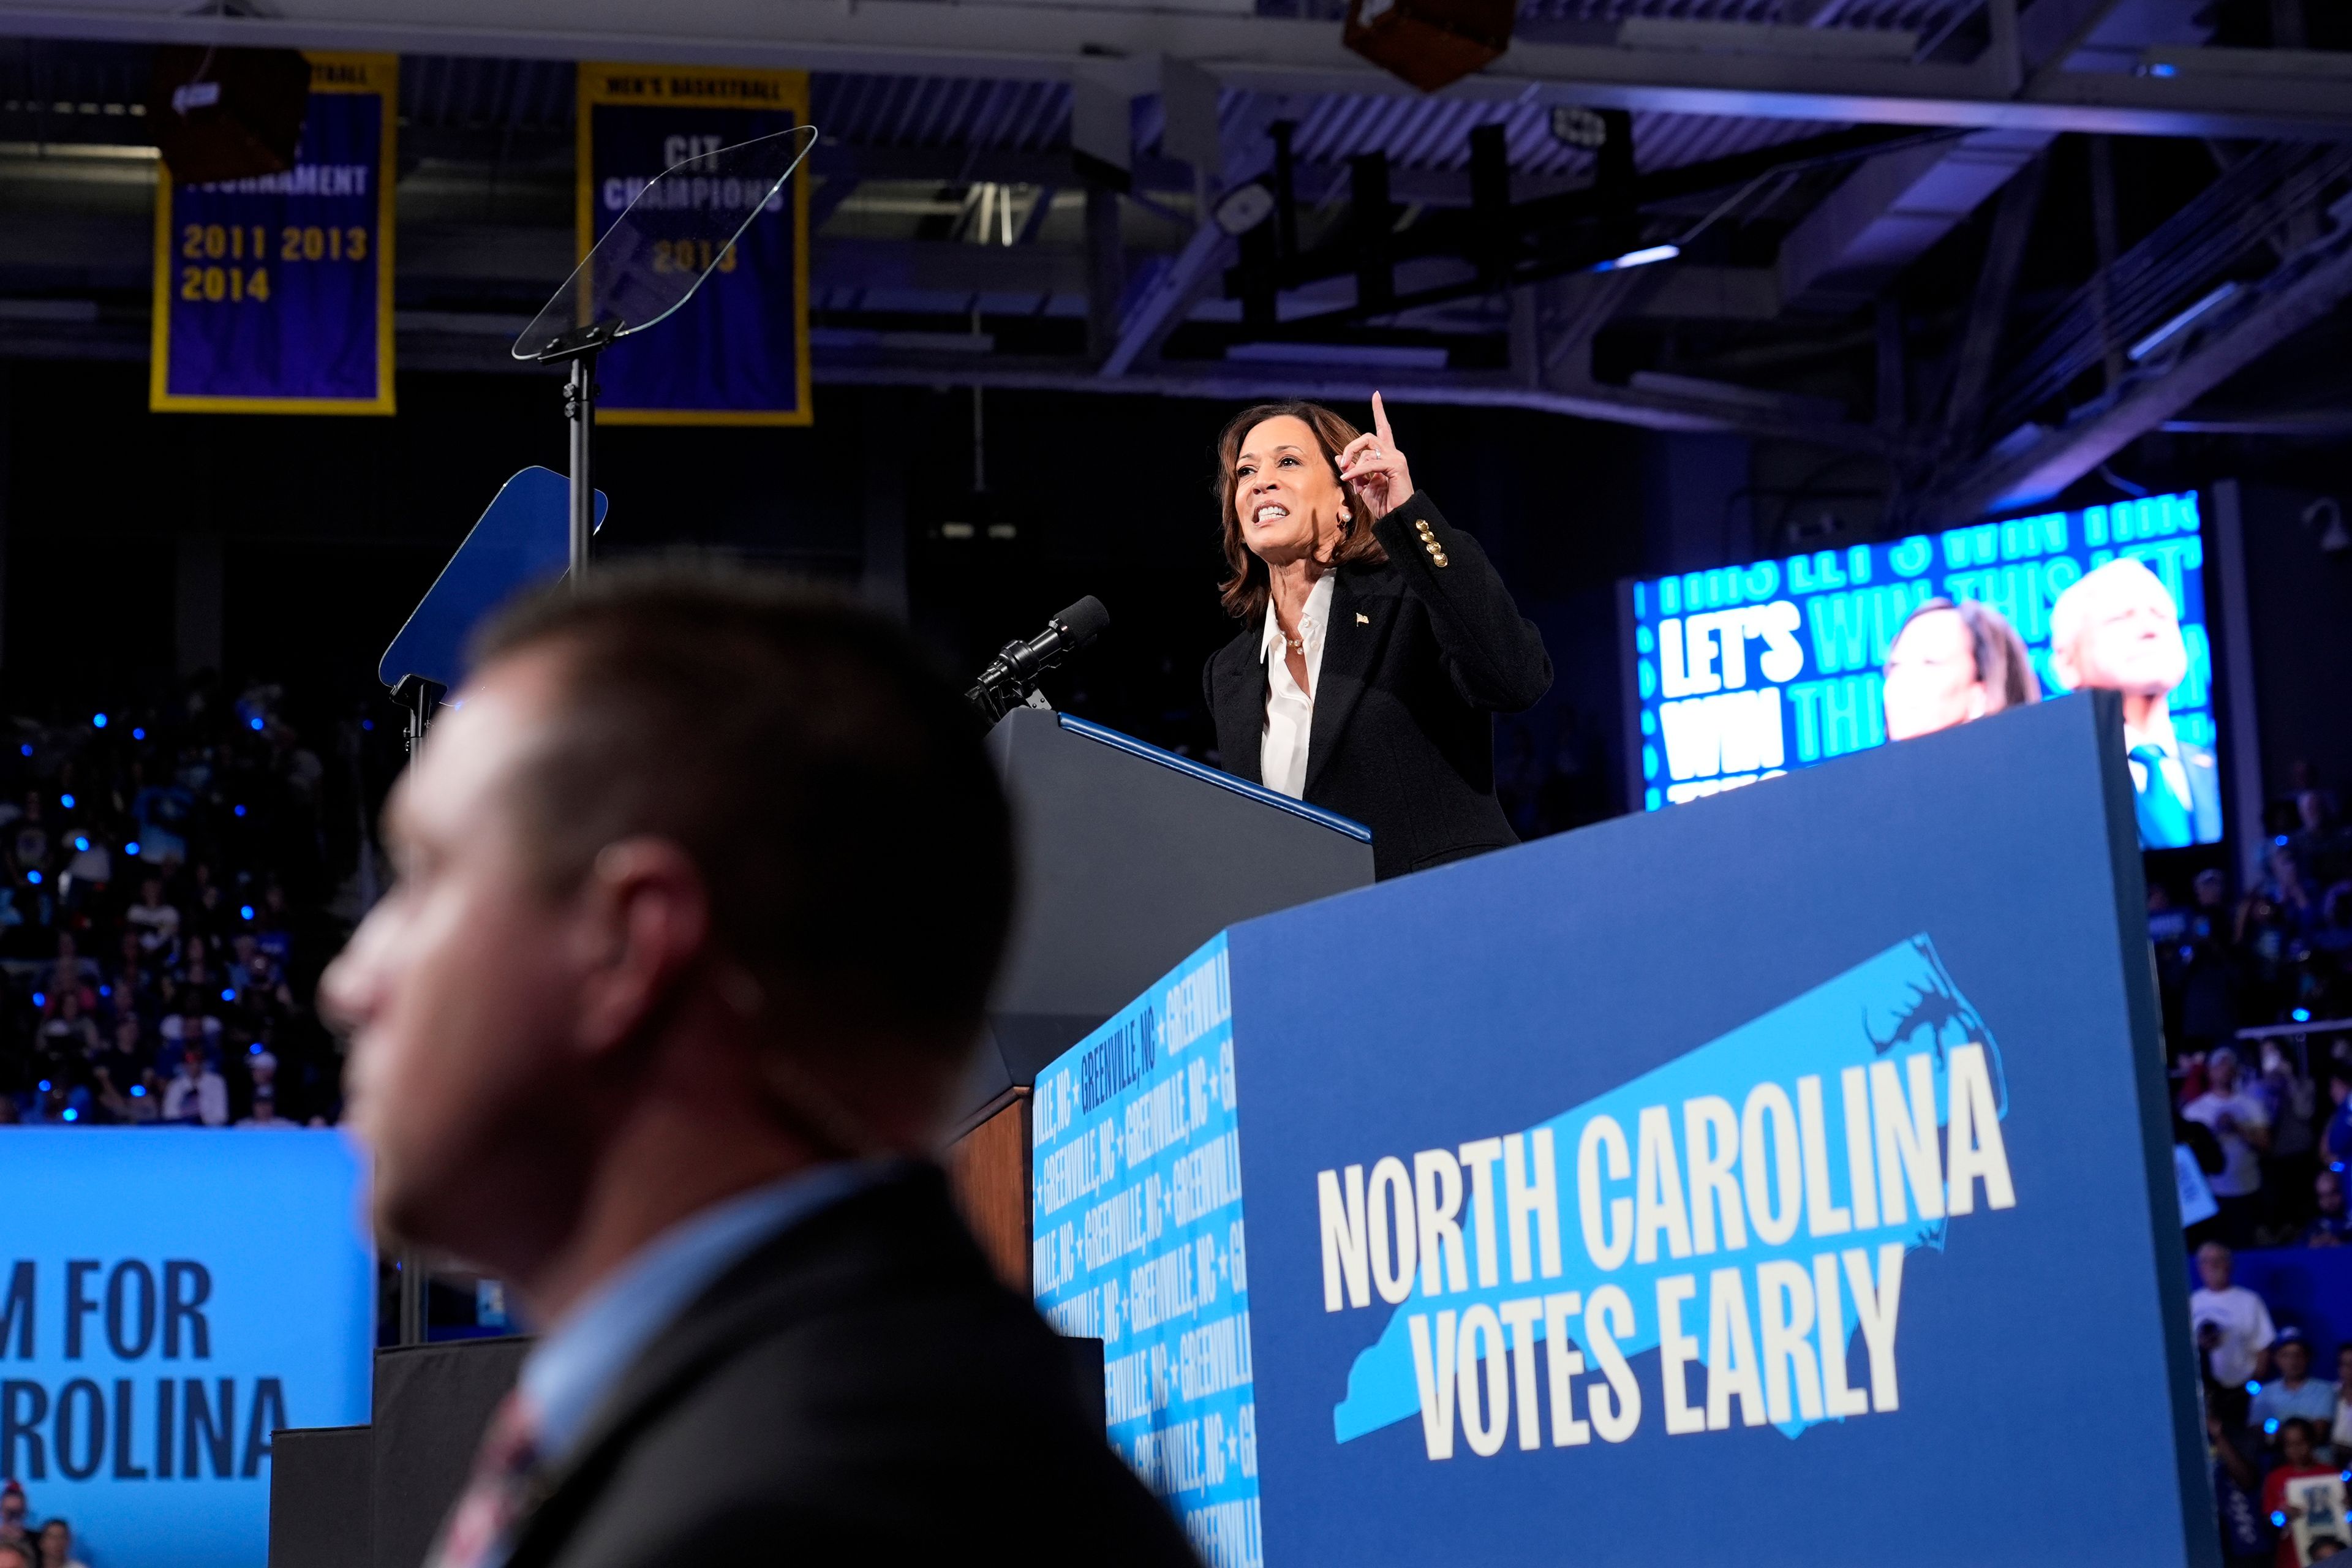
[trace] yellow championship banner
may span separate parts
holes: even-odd
[[[397,56],[309,52],[312,79],[294,167],[281,173],[197,184],[177,183],[168,164],[158,163],[150,406],[156,411],[394,414],[393,287]]]
[[[765,200],[736,242],[717,258],[685,254],[696,242],[679,238],[675,258],[663,231],[708,232],[710,204],[762,197],[756,188],[744,199],[736,181],[698,179],[667,182],[654,195],[659,210],[638,210],[632,221],[655,239],[656,265],[709,268],[694,297],[667,321],[614,344],[598,361],[599,421],[620,425],[786,426],[812,421],[809,324],[808,183],[803,170]],[[583,258],[665,170],[724,148],[808,123],[808,73],[587,63],[579,68],[577,242]]]

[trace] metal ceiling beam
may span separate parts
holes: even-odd
[[[756,65],[1000,79],[1066,80],[1106,58],[1169,56],[1202,66],[1227,86],[1264,91],[1409,95],[1413,89],[1345,49],[1331,22],[1149,11],[1108,5],[940,5],[925,0],[697,0],[651,12],[635,0],[282,0],[274,17],[180,15],[180,0],[0,0],[0,36],[340,48],[546,58],[604,58],[680,65]],[[2189,70],[2169,78],[2080,70],[2040,76],[2013,96],[1976,68],[1788,53],[1778,35],[1811,29],[1759,29],[1755,52],[1520,42],[1486,70],[1444,89],[1444,97],[1467,100],[1559,102],[1694,114],[2149,135],[2335,139],[2352,132],[2352,97],[2336,82],[2284,69],[2259,79]]]
[[[1126,374],[1140,358],[1156,353],[1167,335],[1188,316],[1195,304],[1218,279],[1234,247],[1232,241],[1214,222],[1205,222],[1124,316],[1116,342],[1104,361],[1101,374],[1108,378]]]
[[[1729,432],[1821,446],[1880,451],[1883,438],[1868,428],[1706,399],[1593,386],[1565,392],[1529,386],[1501,374],[1380,370],[1377,374],[1323,365],[1208,362],[1157,364],[1147,371],[1108,378],[1082,360],[915,350],[819,350],[814,375],[819,385],[982,386],[990,389],[1129,394],[1245,402],[1277,396],[1363,403],[1376,388],[1396,402],[1522,408],[1662,430]],[[19,320],[0,311],[0,359],[144,361],[150,337],[143,321]],[[402,371],[545,374],[508,355],[502,321],[499,331],[451,330],[456,321],[426,312],[404,312],[395,351]]]
[[[1999,449],[1938,496],[1937,512],[1946,520],[1960,521],[2046,500],[2087,474],[2134,439],[2171,421],[2203,395],[2282,342],[2320,321],[2352,295],[2352,237],[2339,234],[2261,284],[2260,298],[2239,316],[2186,353],[2171,369],[2132,386],[2113,405],[2011,450]]]

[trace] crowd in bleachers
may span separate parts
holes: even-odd
[[[2344,1166],[2352,1157],[2352,833],[2340,826],[2335,798],[2315,786],[2298,794],[2292,821],[2276,819],[2262,877],[2234,897],[2223,870],[2204,868],[2183,889],[2151,879],[2149,917],[2177,1110],[2176,1139],[2194,1154],[2218,1210],[2191,1237],[2242,1246],[2338,1245],[2352,1237],[2345,1209]]]
[[[310,986],[341,934],[324,910],[332,884],[320,811],[327,764],[280,714],[278,690],[259,687],[230,699],[200,685],[158,710],[93,712],[63,725],[18,721],[0,730],[0,1121],[49,1125],[178,1124],[205,1127],[328,1123],[340,1110],[336,1052],[310,1009]]]
[[[2273,807],[2261,876],[2233,894],[2229,876],[2211,866],[2168,886],[2159,860],[2149,881],[2149,929],[2159,980],[2185,1212],[2195,1258],[2191,1307],[2224,1560],[2294,1568],[2352,1550],[2341,1491],[2352,1479],[2352,1301],[2331,1299],[2326,1281],[2352,1279],[2352,1270],[2292,1270],[2322,1289],[2272,1300],[2240,1277],[2249,1263],[2238,1248],[2338,1248],[2352,1244],[2346,1182],[2352,1155],[2352,841],[2334,795],[2305,778],[2290,809]],[[2260,1271],[2264,1281],[2282,1278],[2274,1251]]]
[[[33,1512],[25,1489],[15,1479],[0,1482],[0,1568],[85,1568],[76,1554],[75,1536],[70,1521],[62,1516],[39,1517]]]

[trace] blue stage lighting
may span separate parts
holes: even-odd
[[[2292,1010],[2291,1016],[2294,1021],[2300,1023],[2310,1022],[2311,1015],[2309,1009],[2302,1007],[2298,1007]]]
[[[90,848],[90,842],[87,836],[77,835],[73,841],[76,850],[85,852]]]
[[[242,804],[238,804],[234,808],[234,813],[236,817],[243,818],[247,814],[247,807]]]
[[[220,999],[225,1002],[235,1002],[236,994],[234,988],[228,987],[224,987],[220,994]]]
[[[131,857],[138,857],[142,851],[142,847],[138,840],[127,841],[124,847],[125,854]]]
[[[32,1000],[37,1007],[42,1007],[46,1005],[46,994],[37,990],[33,994]]]
[[[93,714],[92,722],[94,728],[101,730],[105,729],[109,723],[108,715],[102,712]]]
[[[43,875],[37,868],[27,872],[27,880],[31,885],[37,886],[43,882]]]
[[[142,1084],[136,1084],[131,1087],[130,1093],[132,1098],[144,1098],[147,1092],[145,1086]]]
[[[2266,1418],[2263,1424],[2263,1429],[2266,1435],[2275,1436],[2279,1426],[2279,1420],[2275,1417]]]
[[[99,994],[101,998],[110,997],[111,994],[110,984],[101,984],[99,990]]]
[[[143,727],[134,727],[132,733],[133,741],[143,741],[146,737],[146,732]]]
[[[38,1088],[41,1092],[48,1092],[52,1087],[51,1080],[44,1079],[38,1081]]]
[[[2287,1522],[2287,1515],[2282,1510],[2273,1510],[2270,1516],[2270,1520],[2274,1528],[2284,1528]]]
[[[59,799],[61,806],[67,809],[73,809],[77,804],[76,798],[70,792],[60,795]]]
[[[248,721],[250,729],[257,732],[265,728],[265,720],[259,716],[256,716]]]
[[[362,727],[364,731],[372,731],[374,727],[373,720],[362,720]]]
[[[73,1122],[79,1121],[79,1111],[71,1107],[64,1110],[62,1119],[68,1122]]]
[[[248,1048],[248,1055],[260,1055],[264,1048],[262,1044],[257,1041],[251,1044]]]
[[[2259,1395],[2263,1385],[2259,1381],[2250,1380],[2245,1384],[2246,1392],[2251,1395]]]
[[[255,915],[254,907],[248,904],[239,906],[240,918],[248,921],[254,919]]]

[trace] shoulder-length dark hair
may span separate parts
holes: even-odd
[[[1977,678],[1989,691],[1989,713],[2040,701],[2040,684],[2022,637],[1997,609],[1980,601],[1958,601],[1937,595],[1922,602],[1906,619],[1888,646],[1889,651],[1912,622],[1928,614],[1948,611],[1958,613],[1969,633]]]
[[[1220,586],[1221,603],[1229,614],[1244,622],[1263,614],[1270,594],[1267,568],[1246,546],[1235,507],[1239,447],[1250,430],[1265,420],[1285,416],[1297,417],[1309,427],[1335,479],[1339,479],[1338,457],[1361,432],[1330,409],[1310,402],[1291,400],[1257,405],[1241,411],[1229,421],[1218,437],[1216,489],[1221,510],[1221,543],[1229,574]],[[1329,558],[1332,565],[1359,562],[1383,563],[1387,554],[1371,531],[1371,520],[1354,487],[1342,479],[1341,486],[1351,513]]]

